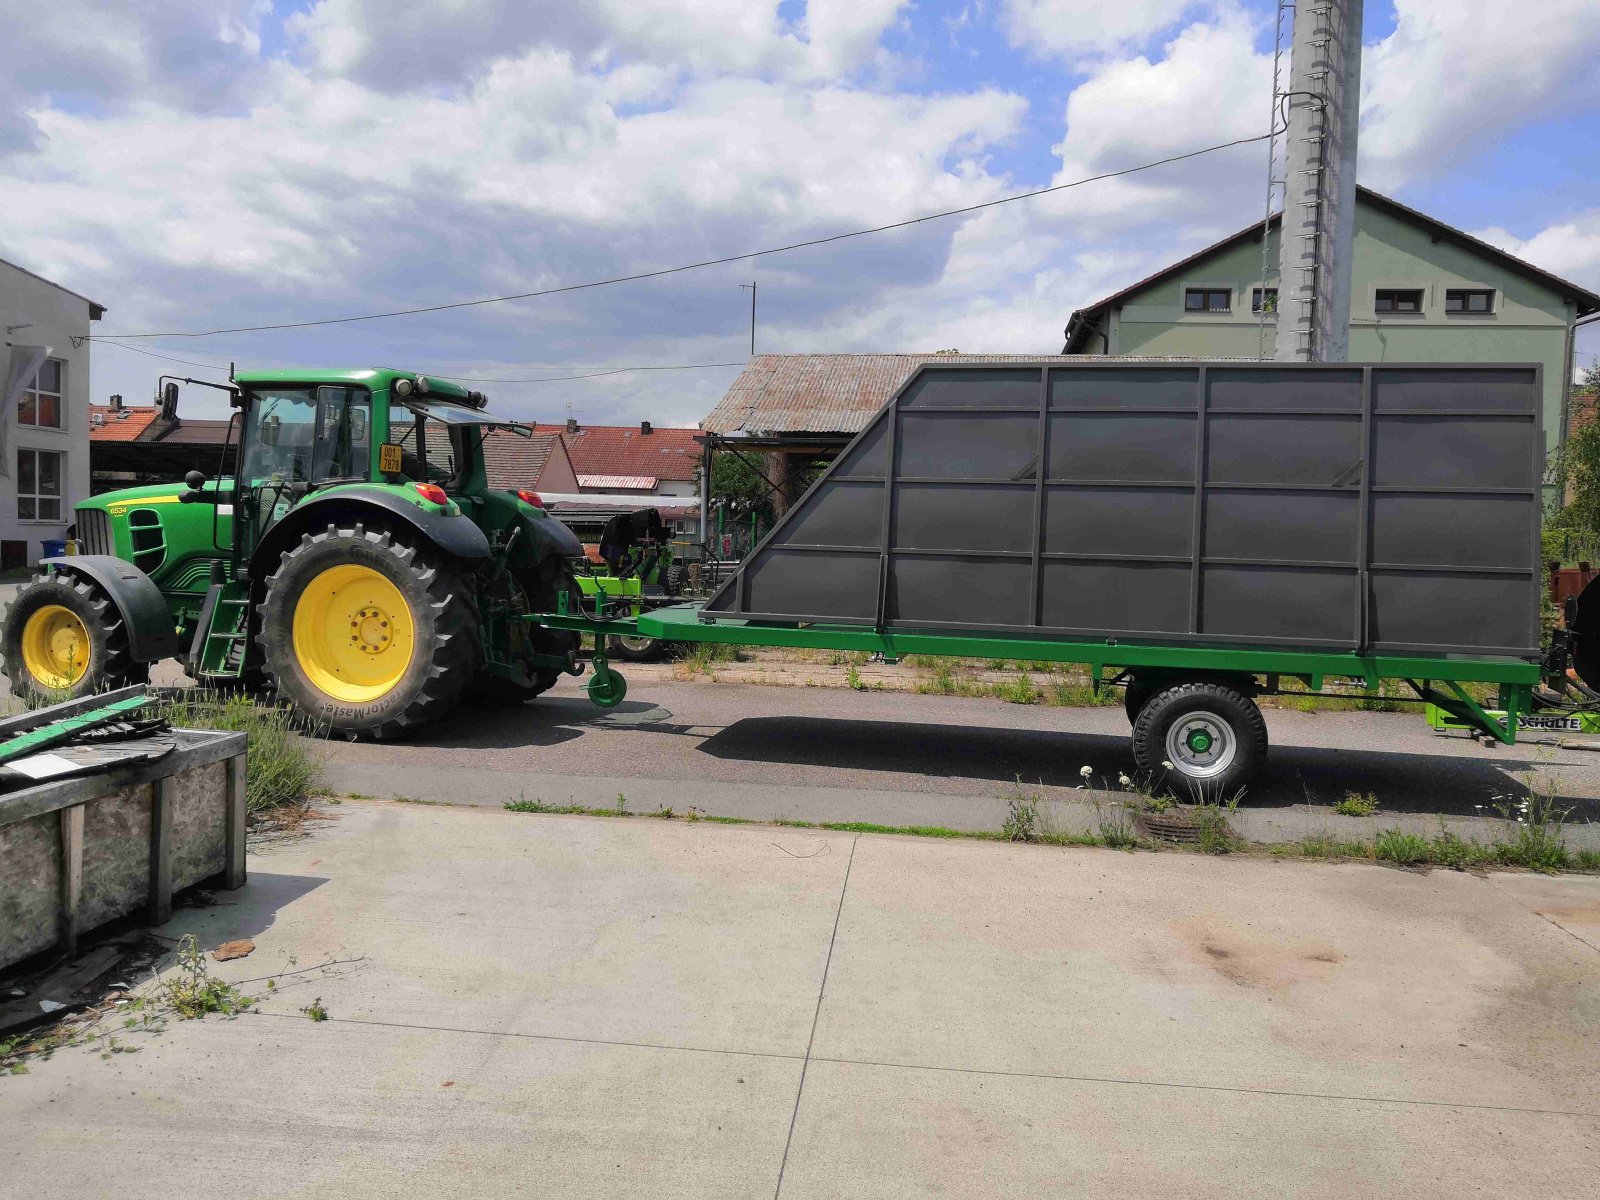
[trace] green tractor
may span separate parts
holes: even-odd
[[[352,737],[395,738],[449,713],[465,694],[516,704],[549,689],[564,673],[581,674],[578,634],[543,627],[525,617],[579,604],[571,566],[583,553],[580,541],[529,492],[493,490],[487,484],[482,441],[488,428],[531,429],[485,412],[485,397],[453,383],[399,370],[349,370],[241,372],[228,385],[182,380],[228,391],[239,443],[234,478],[210,481],[194,470],[183,484],[138,487],[94,497],[76,507],[76,554],[45,560],[44,572],[22,588],[5,616],[0,642],[6,674],[19,694],[63,698],[147,680],[151,662],[175,657],[201,685],[273,687],[314,723]],[[162,378],[163,406],[175,412],[179,380]]]

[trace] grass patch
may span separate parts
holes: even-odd
[[[1360,817],[1367,817],[1372,815],[1378,810],[1379,804],[1374,792],[1361,793],[1352,791],[1346,793],[1345,797],[1334,805],[1334,811],[1342,815]]]
[[[1380,861],[1388,861],[1403,866],[1421,865],[1429,860],[1430,844],[1428,839],[1416,834],[1405,832],[1397,828],[1391,828],[1379,832],[1374,843],[1375,857]]]
[[[247,811],[255,818],[285,810],[302,810],[318,784],[322,763],[305,736],[312,732],[307,723],[286,707],[258,706],[246,695],[220,696],[202,693],[162,703],[154,712],[179,727],[238,732],[247,734]]]

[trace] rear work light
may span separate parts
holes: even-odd
[[[432,503],[443,506],[449,503],[448,497],[444,490],[436,484],[428,483],[412,483],[413,490],[424,499]]]
[[[516,489],[515,494],[521,501],[532,506],[542,508],[545,506],[541,496],[536,492],[526,489]]]

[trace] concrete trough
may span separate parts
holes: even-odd
[[[173,892],[213,878],[229,890],[245,883],[246,787],[246,734],[176,729],[177,748],[157,761],[48,782],[0,796],[0,970],[44,950],[74,951],[82,934],[111,921],[143,910],[152,926],[170,919]]]

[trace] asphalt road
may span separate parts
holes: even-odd
[[[1088,765],[1099,782],[1133,769],[1127,723],[1120,706],[1084,710],[1015,705],[995,700],[817,688],[641,681],[617,710],[599,710],[571,680],[522,709],[469,708],[406,744],[328,744],[328,777],[333,786],[367,795],[495,804],[520,797],[551,803],[610,804],[621,789],[636,811],[668,807],[764,818],[799,815],[818,820],[870,820],[992,828],[993,807],[1018,786],[1059,799],[1082,797],[1080,769]],[[1351,791],[1375,793],[1386,813],[1480,815],[1534,772],[1554,783],[1577,821],[1600,819],[1600,754],[1535,744],[1496,748],[1430,732],[1417,713],[1311,714],[1271,710],[1267,715],[1271,748],[1267,767],[1245,799],[1251,809],[1325,808]]]

